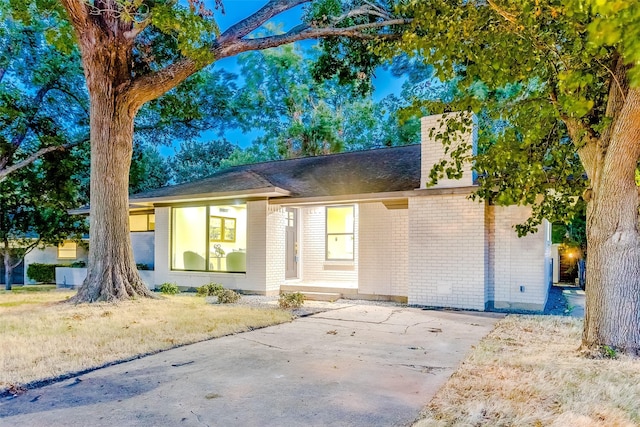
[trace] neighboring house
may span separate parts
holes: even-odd
[[[443,147],[430,136],[442,116],[430,116],[422,119],[422,144],[262,163],[225,169],[206,179],[138,194],[131,197],[132,214],[153,215],[154,227],[148,227],[148,247],[154,247],[153,261],[143,261],[155,265],[151,286],[171,281],[183,286],[197,286],[211,282],[222,283],[226,287],[252,293],[274,295],[283,290],[330,289],[347,297],[405,300],[411,305],[481,310],[542,310],[546,302],[550,281],[550,226],[546,223],[538,233],[519,239],[512,226],[528,218],[530,210],[524,207],[499,207],[467,198],[476,189],[470,165],[460,180],[442,180],[433,187],[425,188],[431,167],[443,157]],[[134,242],[136,258],[145,252]],[[466,141],[476,142],[471,132]]]

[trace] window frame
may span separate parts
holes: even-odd
[[[221,217],[217,215],[211,215],[212,208],[220,205],[209,204],[205,205],[197,204],[186,204],[182,205],[171,206],[171,220],[169,241],[170,253],[169,267],[170,271],[185,272],[213,273],[220,274],[246,274],[246,271],[227,271],[210,269],[211,259],[211,251],[214,243],[237,243],[237,218],[227,217]],[[204,206],[206,218],[205,233],[206,254],[205,259],[205,269],[201,270],[193,270],[182,268],[178,268],[174,267],[174,257],[175,221],[175,217],[177,209],[190,208],[199,208]],[[234,221],[234,239],[222,241],[210,239],[211,227],[210,223],[212,217],[222,218]],[[245,202],[233,206],[244,206],[245,210],[245,215],[248,215],[248,204]],[[246,248],[242,250],[245,254],[249,251]]]
[[[335,205],[333,206],[325,206],[325,261],[355,261],[355,205]],[[329,209],[333,208],[351,208],[353,221],[353,228],[352,232],[348,233],[329,233]],[[330,236],[351,236],[352,240],[352,249],[350,258],[329,258],[329,240]]]

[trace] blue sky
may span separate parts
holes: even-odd
[[[218,10],[214,10],[214,16],[222,32],[241,20],[249,16],[266,4],[267,0],[223,0],[225,15]],[[375,72],[374,84],[375,90],[373,96],[375,100],[379,100],[392,93],[399,93],[404,79],[395,77],[387,70],[380,68]],[[299,6],[279,15],[271,22],[275,24],[280,24],[284,26],[283,30],[286,31],[299,23],[303,12],[303,6]],[[239,130],[226,131],[225,136],[229,141],[242,147],[248,146],[257,135],[261,134],[257,132],[244,133]],[[236,74],[240,74],[237,64],[236,57],[231,57],[220,60],[214,64],[214,69],[223,69]],[[173,147],[160,147],[161,154],[168,155],[173,154]],[[212,132],[201,135],[203,139],[217,138],[216,134]],[[315,41],[303,42],[311,46]]]

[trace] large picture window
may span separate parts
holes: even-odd
[[[354,205],[347,206],[326,207],[326,260],[354,260]]]
[[[246,205],[242,205],[206,206],[174,208],[172,219],[172,270],[227,272],[246,272],[246,226],[247,222]]]

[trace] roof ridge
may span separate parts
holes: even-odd
[[[227,171],[237,169],[250,169],[256,166],[268,164],[272,164],[286,162],[301,161],[307,159],[313,159],[333,157],[358,154],[359,153],[365,153],[374,151],[378,151],[398,149],[403,149],[403,148],[419,146],[421,143],[410,144],[387,147],[378,147],[358,150],[324,154],[315,156],[306,156],[300,157],[269,160],[253,163],[249,163],[231,166],[227,168],[220,169],[217,171]]]

